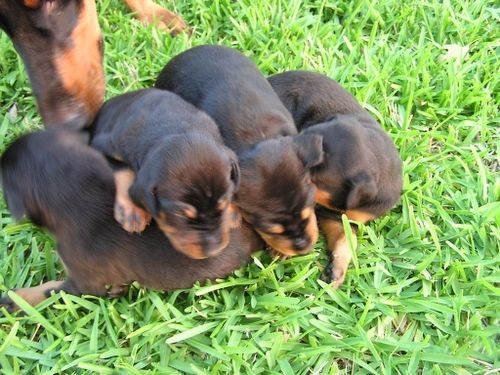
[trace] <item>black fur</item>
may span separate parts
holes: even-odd
[[[310,249],[318,236],[313,213],[305,230],[299,212],[311,206],[300,206],[311,202],[307,199],[314,188],[308,177],[310,168],[320,163],[322,159],[321,136],[313,135],[298,136],[291,117],[255,64],[238,51],[221,46],[205,45],[188,50],[173,58],[164,68],[155,83],[155,87],[172,91],[207,113],[215,120],[227,145],[238,153],[241,172],[240,188],[235,196],[245,218],[263,234],[266,242],[277,250],[287,254],[302,253]],[[279,225],[287,227],[284,234],[277,235],[267,232],[268,226],[275,227]],[[287,189],[275,188],[282,183]],[[300,249],[293,244],[300,243]]]
[[[402,186],[402,168],[400,158],[392,140],[380,126],[361,106],[354,97],[333,80],[321,74],[302,71],[290,71],[269,77],[269,82],[284,104],[292,114],[296,125],[302,134],[315,134],[323,136],[324,161],[312,169],[312,178],[319,190],[327,192],[332,196],[328,206],[332,208],[342,210],[358,209],[378,217],[394,206],[400,197]]]
[[[156,225],[151,225],[140,235],[130,234],[123,230],[113,218],[113,203],[115,191],[112,171],[103,156],[83,143],[78,134],[65,131],[47,131],[27,135],[14,142],[3,155],[0,162],[3,181],[3,190],[9,207],[18,218],[24,215],[29,219],[46,228],[53,234],[57,242],[57,250],[67,270],[69,277],[61,288],[70,293],[104,295],[109,294],[106,285],[119,286],[138,280],[145,287],[167,290],[190,287],[194,282],[224,277],[249,260],[251,252],[260,248],[262,244],[258,236],[246,224],[231,231],[229,244],[225,250],[215,257],[199,260],[194,260],[176,251]]]
[[[230,202],[239,181],[239,171],[236,155],[224,145],[218,129],[211,118],[173,93],[155,89],[148,89],[125,94],[107,101],[99,112],[93,125],[91,145],[101,151],[110,158],[123,162],[135,171],[136,179],[129,191],[132,200],[151,214],[161,224],[168,226],[166,233],[177,249],[192,257],[212,256],[227,245],[230,222],[229,206],[220,209],[219,204],[224,201]],[[187,209],[193,209],[197,217],[187,217],[182,212]]]

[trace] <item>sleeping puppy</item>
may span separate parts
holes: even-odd
[[[315,134],[323,136],[324,160],[312,170],[312,180],[316,186],[316,201],[319,205],[316,211],[321,226],[326,235],[332,260],[324,275],[336,288],[342,284],[351,258],[341,220],[341,215],[345,214],[350,220],[365,223],[381,216],[395,205],[401,195],[402,187],[402,166],[400,158],[393,142],[380,126],[361,106],[354,97],[333,80],[320,74],[302,71],[290,71],[272,76],[268,80],[284,104],[292,114],[296,125],[302,134]],[[354,234],[355,226],[351,226]]]
[[[205,45],[193,48],[173,58],[164,68],[155,83],[155,87],[172,91],[210,115],[218,125],[226,145],[237,152],[241,173],[240,187],[235,196],[235,201],[241,210],[244,218],[253,225],[269,246],[285,255],[305,254],[310,250],[318,235],[315,215],[313,210],[315,190],[310,178],[310,169],[322,161],[321,135],[297,135],[291,116],[257,68],[247,57],[232,49],[220,46]]]
[[[173,93],[155,89],[146,89],[118,96],[106,102],[99,112],[93,125],[91,145],[102,152],[116,164],[121,162],[127,167],[117,166],[115,172],[117,192],[115,207],[115,218],[129,232],[140,232],[144,230],[151,214],[176,249],[191,258],[198,259],[216,255],[228,245],[230,228],[240,225],[240,215],[231,202],[239,180],[239,171],[236,155],[224,145],[218,129],[211,118]]]
[[[57,251],[65,266],[69,278],[62,281],[52,281],[33,288],[20,288],[16,292],[33,305],[42,301],[53,291],[63,290],[71,294],[89,294],[99,296],[116,296],[126,291],[126,285],[136,280],[145,287],[168,290],[191,287],[194,282],[224,277],[249,260],[251,252],[260,248],[263,244],[258,235],[245,224],[239,228],[231,230],[229,243],[225,251],[214,257],[198,260],[194,260],[176,251],[158,227],[152,223],[141,235],[129,235],[113,218],[113,204],[115,189],[112,171],[105,159],[100,153],[86,145],[79,134],[61,130],[40,132],[27,135],[14,142],[3,155],[0,162],[5,198],[12,215],[18,219],[25,216],[36,224],[46,228],[54,235],[57,243]],[[18,307],[8,298],[4,298],[0,303],[12,310]]]

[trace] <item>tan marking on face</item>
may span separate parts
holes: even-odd
[[[364,223],[365,223],[374,219],[375,219],[375,215],[374,215],[370,213],[357,210],[347,210],[346,214],[349,219],[357,222]]]
[[[184,208],[183,211],[184,215],[188,218],[191,219],[195,219],[197,216],[197,211],[195,207],[191,206],[190,207]]]
[[[97,14],[94,0],[83,0],[82,7],[76,26],[72,32],[71,36],[72,46],[57,53],[55,60],[56,69],[62,81],[63,88],[71,95],[83,106],[90,120],[93,119],[98,110],[102,104],[104,97],[105,84],[101,53],[98,47],[98,44],[101,38],[101,33],[97,19]]]
[[[316,190],[315,199],[316,203],[317,203],[323,206],[330,208],[331,206],[332,195],[328,192],[323,190],[317,189]]]
[[[260,231],[261,230],[255,229],[261,237],[272,249],[281,254],[289,256],[294,256],[299,254],[293,250],[292,241],[288,239],[284,238],[276,237]]]
[[[166,223],[167,222],[158,218],[156,219],[159,229],[167,236],[175,250],[193,259],[205,259],[210,256],[206,255],[207,250],[202,247],[200,239],[202,235],[196,231],[192,231],[188,233],[184,230],[180,230]],[[214,256],[221,252],[225,248],[226,248],[229,242],[229,227],[223,234],[222,232],[222,239],[219,246],[211,251],[210,257]]]
[[[32,9],[36,9],[39,5],[40,1],[38,0],[23,0],[23,2],[24,6],[25,6]]]
[[[267,231],[268,233],[275,234],[280,234],[284,233],[285,229],[282,225],[278,224],[271,226]]]
[[[302,210],[300,215],[302,220],[306,220],[307,219],[314,213],[314,209],[311,207],[307,207]]]
[[[228,199],[220,199],[218,202],[216,209],[220,211],[222,211],[226,209],[229,206],[230,202]]]
[[[349,248],[347,239],[344,230],[342,222],[328,219],[320,219],[320,225],[322,230],[325,234],[328,244],[328,248],[331,253],[332,270],[331,271],[332,287],[337,288],[341,286],[345,279],[348,267],[352,258],[352,254]],[[353,251],[355,251],[357,244],[356,231],[351,228],[353,239]]]
[[[309,218],[305,231],[307,234],[310,240],[309,246],[304,250],[296,250],[294,247],[293,240],[288,238],[283,238],[282,236],[274,235],[268,233],[264,233],[257,229],[256,229],[259,234],[265,242],[275,250],[280,253],[288,256],[303,255],[309,253],[312,249],[313,244],[317,241],[318,237],[318,229],[317,224],[316,217],[314,213],[312,213]]]
[[[38,286],[27,288],[21,288],[13,291],[21,297],[32,306],[35,306],[47,298],[45,294],[48,291],[61,289],[60,288],[65,281],[49,281]]]

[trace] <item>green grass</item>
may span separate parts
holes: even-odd
[[[36,308],[26,308],[26,316],[0,314],[0,373],[199,374],[416,374],[491,374],[500,372],[500,275],[499,88],[500,11],[493,0],[346,1],[184,0],[161,3],[177,10],[195,30],[191,38],[184,35],[173,38],[153,28],[143,28],[118,0],[99,0],[100,22],[104,33],[108,97],[150,85],[169,58],[191,46],[207,43],[219,43],[237,48],[254,60],[266,75],[290,69],[311,69],[330,75],[352,92],[392,136],[404,162],[404,195],[392,212],[361,230],[356,264],[351,266],[344,286],[337,292],[317,279],[326,262],[323,239],[312,254],[283,261],[272,260],[263,252],[258,253],[250,264],[222,282],[167,294],[133,287],[128,296],[112,301],[91,297],[53,296]],[[14,224],[3,202],[1,206],[0,291],[62,277],[63,272],[50,237],[29,224]],[[0,132],[2,149],[18,135],[41,125],[22,64],[5,34],[0,35]]]

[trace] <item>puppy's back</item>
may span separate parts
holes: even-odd
[[[360,116],[370,116],[358,102],[356,98],[335,81],[324,75],[313,72],[296,70],[298,71],[289,71],[271,76],[267,79],[282,102],[292,115],[295,123],[299,131],[313,125],[326,121],[331,118],[333,114],[356,114]]]
[[[283,105],[270,85],[254,63],[240,52],[226,47],[210,45],[205,45],[190,49],[173,58],[164,68],[157,79],[155,87],[171,91],[176,93],[189,102],[208,113],[218,125],[226,144],[231,148],[237,151],[255,144],[264,139],[284,135],[291,135],[296,133],[290,114]]]

